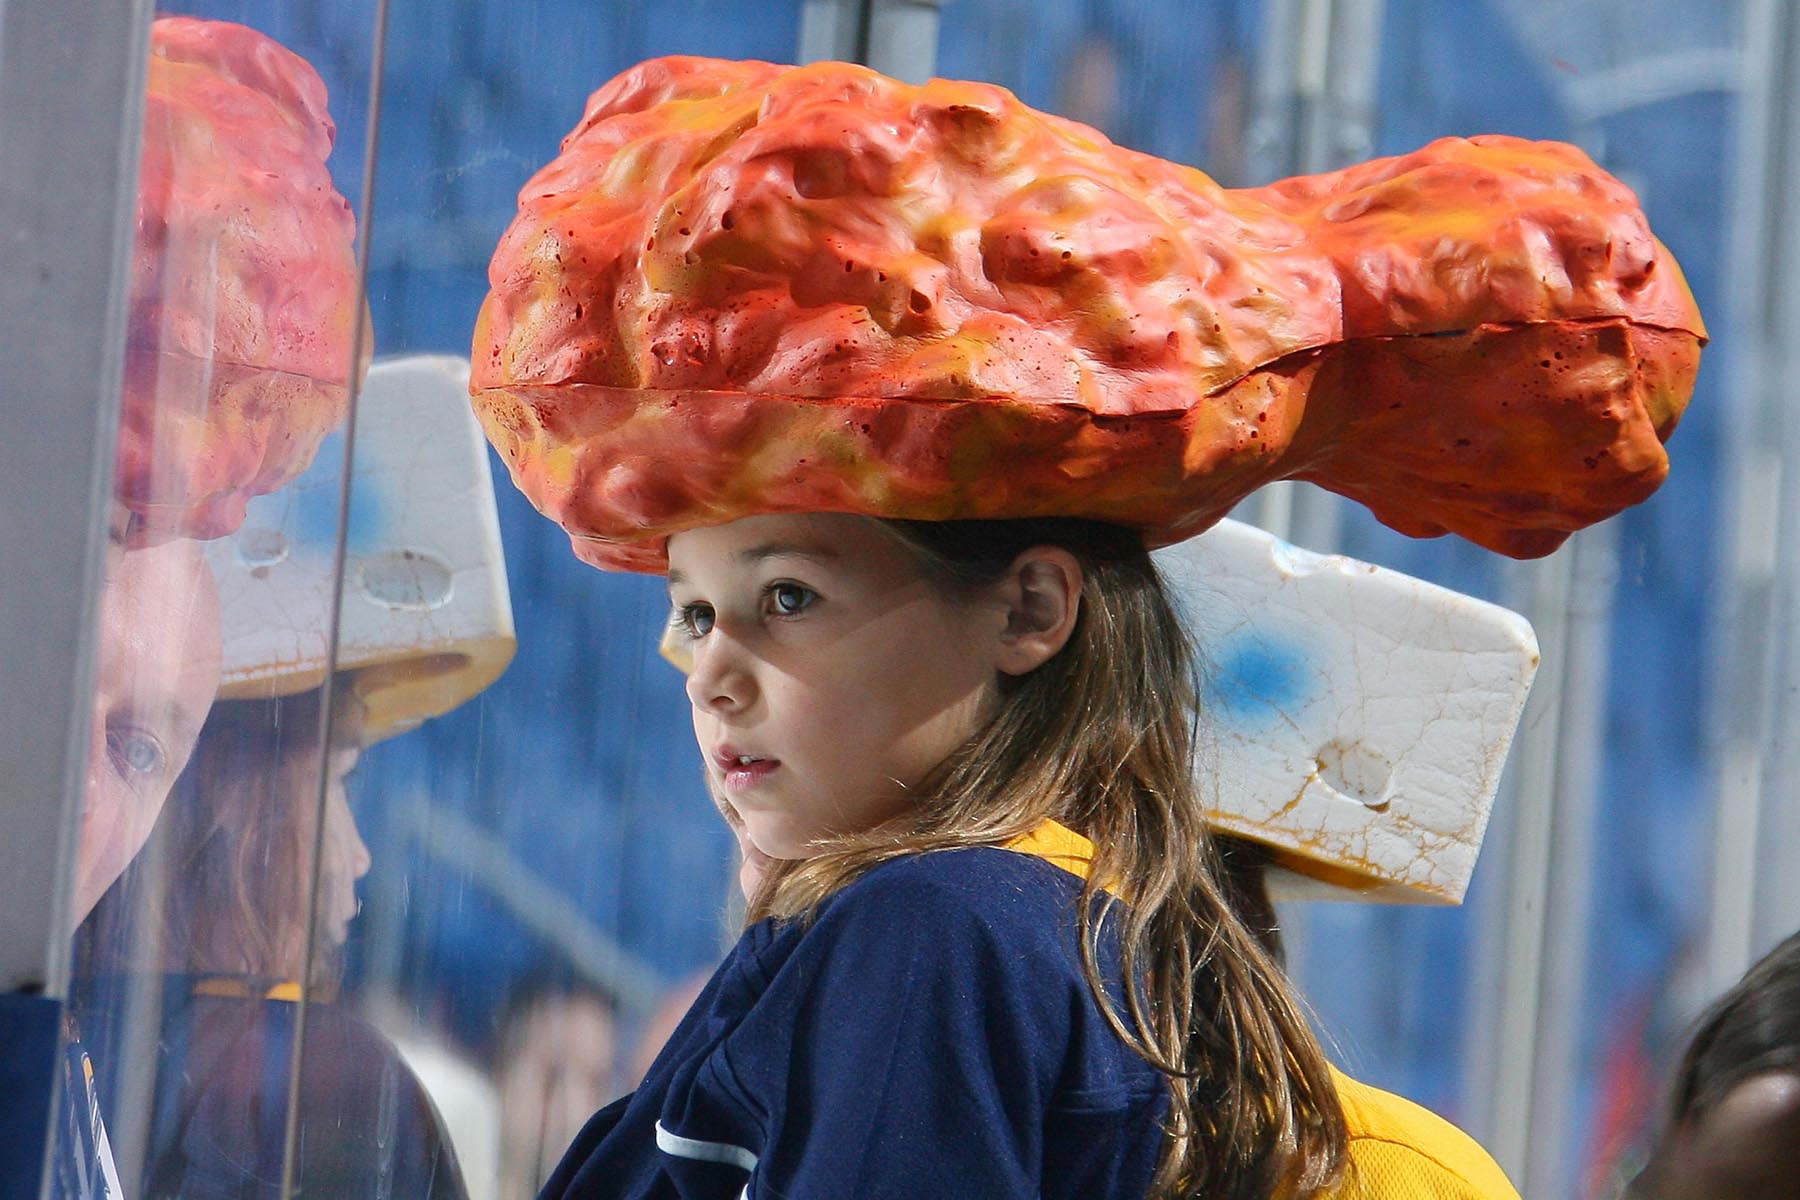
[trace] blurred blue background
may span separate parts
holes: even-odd
[[[667,610],[661,580],[602,574],[575,561],[562,534],[519,498],[495,463],[519,654],[501,682],[462,709],[367,754],[353,789],[376,867],[363,888],[405,901],[380,947],[367,919],[352,945],[352,983],[392,990],[479,1055],[490,1052],[497,1013],[514,981],[562,953],[489,888],[433,859],[417,834],[418,811],[452,814],[498,841],[520,870],[565,898],[634,961],[668,986],[708,967],[730,934],[731,845],[702,790],[679,675],[655,654]],[[1703,667],[1715,624],[1713,581],[1724,397],[1712,363],[1672,447],[1677,470],[1656,498],[1620,519],[1596,838],[1574,1112],[1579,1129],[1568,1194],[1643,1121],[1675,1014],[1667,995],[1704,913],[1707,838]],[[448,2],[393,6],[373,203],[370,293],[380,354],[466,351],[491,249],[512,216],[515,193],[578,118],[586,95],[623,67],[664,52],[793,60],[800,32],[800,0],[698,0],[674,4],[545,0],[509,4]],[[1687,47],[1736,45],[1738,4],[1687,4],[1669,26],[1573,20],[1574,7],[1496,0],[1388,0],[1381,19],[1371,153],[1402,153],[1441,135],[1497,132],[1577,141],[1639,191],[1653,224],[1684,266],[1717,339],[1729,337],[1719,314],[1733,96],[1706,88],[1597,115],[1590,82],[1611,66]],[[1092,122],[1123,144],[1203,167],[1228,185],[1261,184],[1247,130],[1268,8],[1250,0],[950,0],[943,9],[937,73],[1003,83],[1029,103]],[[1457,1116],[1465,1111],[1476,931],[1494,885],[1485,863],[1463,910],[1314,905],[1295,919],[1296,958],[1306,990],[1351,1072]],[[319,6],[312,20],[266,30],[322,64],[344,135],[336,166],[345,193],[357,195],[367,111],[367,12]],[[1493,557],[1457,541],[1410,542],[1347,510],[1336,549],[1491,598],[1509,598],[1507,576]],[[197,8],[258,23],[238,4]]]

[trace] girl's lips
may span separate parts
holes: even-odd
[[[723,770],[723,782],[727,791],[741,791],[749,789],[766,780],[780,765],[777,759],[756,759],[746,763],[734,759]]]
[[[752,787],[769,777],[780,766],[779,759],[751,753],[733,745],[724,744],[717,747],[713,755],[713,763],[720,772],[725,791],[741,791]]]

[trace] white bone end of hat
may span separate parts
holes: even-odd
[[[515,637],[486,442],[467,404],[468,362],[447,356],[412,356],[375,362],[358,399],[337,668],[364,704],[364,740],[373,741],[405,731],[472,698],[497,678],[514,655]],[[225,663],[222,699],[289,694],[321,685],[325,675],[343,466],[343,431],[329,437],[306,472],[287,487],[252,501],[242,529],[206,547],[219,582]]]
[[[1216,829],[1267,844],[1281,867],[1269,880],[1276,898],[1331,898],[1441,904],[1460,902],[1469,883],[1506,756],[1539,660],[1536,639],[1524,617],[1498,606],[1367,563],[1300,550],[1248,525],[1226,520],[1203,535],[1155,554],[1197,641],[1203,672],[1199,777]]]

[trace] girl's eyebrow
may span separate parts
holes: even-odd
[[[752,564],[771,558],[782,557],[800,557],[823,563],[840,558],[840,552],[827,546],[796,542],[769,542],[748,548],[738,553],[736,557],[741,563]],[[676,568],[671,567],[666,574],[667,585],[672,588],[686,582],[686,576]]]
[[[748,564],[776,557],[801,557],[823,562],[842,557],[835,549],[822,545],[792,542],[771,542],[755,546],[740,552],[737,556],[740,562]]]

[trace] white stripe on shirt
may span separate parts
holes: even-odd
[[[748,1149],[727,1143],[702,1141],[688,1138],[672,1133],[658,1121],[654,1127],[658,1149],[672,1156],[690,1160],[732,1165],[747,1171],[754,1171],[759,1157]]]

